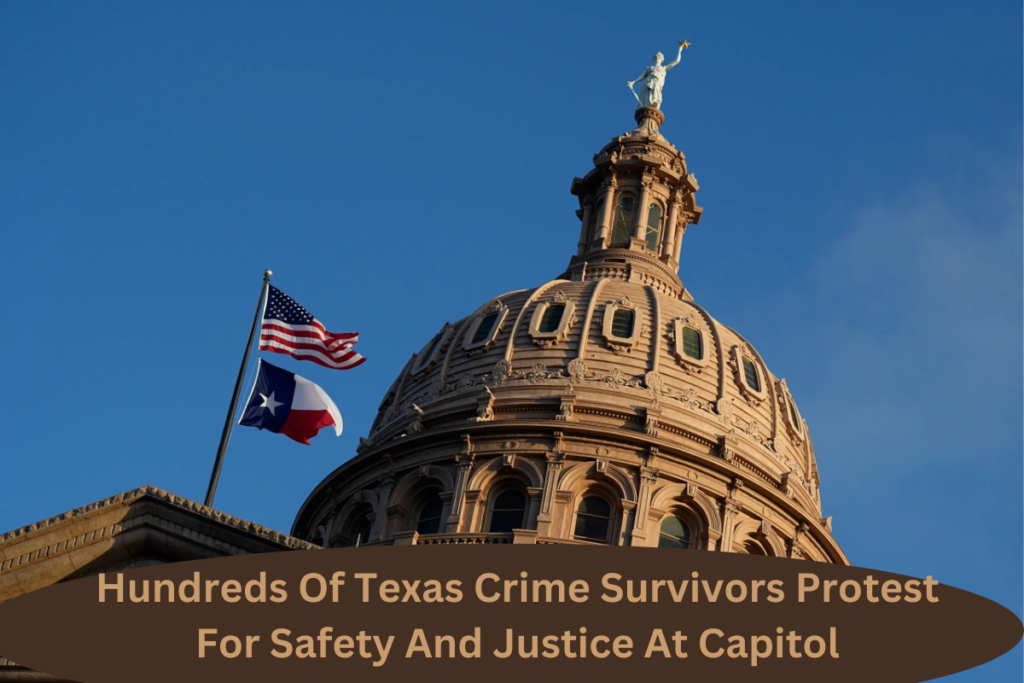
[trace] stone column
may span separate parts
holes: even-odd
[[[582,225],[578,247],[577,255],[581,257],[585,255],[586,249],[591,239],[590,228],[591,218],[593,214],[594,198],[589,196],[584,202],[582,221]]]
[[[386,476],[379,480],[380,491],[373,524],[369,536],[368,541],[384,540],[387,529],[385,523],[388,517],[387,512],[391,495],[395,485],[394,477]]]
[[[386,507],[388,525],[385,534],[382,534],[382,538],[394,538],[396,533],[400,531],[405,517],[408,513],[405,507],[399,504]]]
[[[466,490],[475,456],[469,434],[462,434],[463,446],[462,452],[456,457],[457,467],[457,473],[451,503],[451,511],[446,521],[445,533],[455,533],[459,531],[460,518],[464,504]]]
[[[664,224],[664,238],[662,252],[662,256],[669,260],[675,254],[676,234],[676,228],[678,220],[679,208],[679,190],[673,190],[670,197],[669,212]],[[678,263],[678,256],[676,260]]]
[[[685,234],[688,223],[684,215],[681,220],[677,219],[679,224],[678,227],[672,226],[676,234],[673,257],[676,263],[679,262],[682,240]]]
[[[552,531],[553,510],[558,478],[564,462],[564,453],[549,452],[546,457],[546,464],[544,484],[541,499],[539,512],[537,516],[537,528],[539,536],[550,536]]]
[[[659,473],[657,469],[646,467],[640,467],[640,488],[638,494],[638,501],[630,546],[649,546],[648,536],[647,521],[653,489],[657,482]]]
[[[743,487],[743,480],[736,477],[728,487],[728,496],[723,505],[722,536],[719,550],[730,552],[732,546],[737,516],[742,511],[743,507],[739,500],[739,492]]]
[[[614,203],[616,190],[618,186],[617,180],[613,171],[602,185],[605,189],[604,205],[605,209],[603,215],[598,237],[599,244],[599,248],[604,248],[608,239],[608,235],[614,214]]]
[[[526,520],[526,528],[536,531],[536,521],[539,514],[541,503],[545,489],[544,487],[529,487],[527,491],[529,498]]]
[[[639,199],[639,205],[635,210],[636,221],[633,232],[633,237],[646,241],[646,230],[651,194],[651,189],[652,185],[651,181],[644,179],[641,183],[641,191]]]

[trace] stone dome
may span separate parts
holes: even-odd
[[[571,185],[581,204],[578,249],[562,276],[537,287],[494,296],[461,320],[444,324],[411,358],[382,400],[378,415],[355,457],[328,476],[308,498],[297,517],[292,534],[325,545],[432,543],[603,543],[736,551],[847,563],[831,534],[831,518],[822,518],[818,471],[808,431],[784,379],[775,377],[753,345],[695,303],[677,275],[680,244],[688,225],[698,223],[703,210],[695,204],[696,178],[687,172],[685,157],[660,134],[661,112],[647,107],[637,111],[638,128],[615,138],[594,157],[594,169]]]

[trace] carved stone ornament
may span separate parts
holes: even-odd
[[[494,407],[495,397],[488,387],[483,387],[484,394],[477,399],[478,404],[476,417],[471,420],[471,422],[488,422],[494,420]]]
[[[655,397],[662,392],[664,381],[661,375],[656,372],[652,371],[645,374],[644,379],[644,384],[652,393]]]
[[[560,396],[560,404],[559,413],[555,420],[568,422],[573,420],[574,410],[576,395],[572,388],[572,384],[568,384],[565,391]]]
[[[568,363],[568,372],[572,382],[575,383],[581,383],[586,376],[588,369],[586,362],[580,358],[576,358]]]
[[[410,405],[414,416],[407,428],[408,434],[416,433],[424,431],[425,428],[423,422],[424,410],[414,403],[410,404]]]
[[[650,406],[645,408],[645,432],[647,436],[653,437],[657,437],[659,432],[658,427],[658,421],[661,415],[662,411],[656,401]]]
[[[495,363],[492,374],[494,379],[500,382],[509,379],[512,373],[512,367],[511,362],[506,359],[502,359]]]

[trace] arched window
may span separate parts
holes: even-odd
[[[651,203],[649,207],[645,237],[647,244],[647,248],[652,251],[657,250],[661,218],[661,208],[659,204],[655,203]]]
[[[524,521],[526,506],[526,497],[524,493],[514,489],[504,491],[497,496],[492,508],[489,532],[509,532],[517,528],[524,528]]]
[[[634,197],[626,195],[621,198],[617,209],[615,213],[611,244],[613,246],[625,246],[629,244],[631,228],[632,228]]]
[[[612,508],[608,501],[599,496],[591,495],[582,498],[578,507],[574,533],[574,537],[578,539],[605,543],[609,543],[609,535],[612,512]]]
[[[371,520],[365,517],[361,517],[354,525],[347,544],[352,547],[357,547],[366,544],[369,540],[371,528]]]
[[[754,391],[761,392],[761,386],[759,376],[755,365],[748,359],[745,356],[742,361],[744,376],[746,384]]]
[[[702,337],[701,333],[689,327],[683,327],[682,331],[683,343],[683,351],[685,355],[696,360],[700,360],[703,358]]]
[[[434,355],[442,341],[446,338],[450,326],[446,324],[444,328],[440,331],[428,345],[420,354],[417,359],[414,370],[419,371],[429,366],[430,362],[434,359]]]
[[[493,312],[484,317],[480,322],[472,339],[471,344],[478,344],[488,339],[500,312]]]
[[[688,549],[691,547],[691,533],[689,525],[683,520],[675,516],[668,516],[663,519],[660,528],[660,533],[658,547],[663,548]]]
[[[787,396],[787,402],[791,421],[795,428],[799,430],[800,421],[797,415],[797,412],[794,404],[791,398]]]
[[[591,235],[590,240],[596,240],[600,235],[600,230],[604,220],[605,210],[605,201],[603,197],[597,200],[599,204],[597,211],[594,212],[594,216],[590,231]]]
[[[544,310],[538,329],[542,333],[550,333],[557,330],[561,321],[565,308],[565,304],[548,304]]]
[[[616,337],[628,339],[632,337],[634,329],[635,318],[635,314],[633,310],[620,308],[616,308],[613,313],[611,329],[611,334]]]
[[[435,494],[424,503],[418,514],[416,531],[421,535],[434,534],[439,533],[443,508],[443,503],[440,498]]]

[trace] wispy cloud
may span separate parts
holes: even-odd
[[[867,207],[811,268],[812,287],[785,295],[787,309],[804,311],[803,340],[816,342],[818,351],[802,370],[801,395],[805,413],[813,414],[812,433],[829,441],[829,458],[855,456],[853,461],[832,462],[839,471],[884,465],[888,476],[919,470],[925,457],[930,465],[974,457],[965,447],[983,439],[1019,456],[1022,367],[1022,212],[1020,164],[987,161],[979,167],[970,184],[923,182],[890,200]]]

